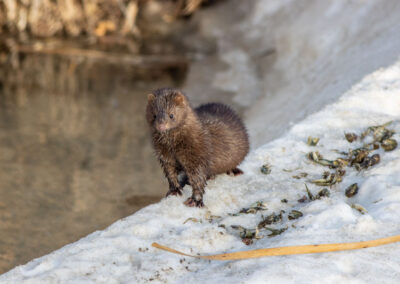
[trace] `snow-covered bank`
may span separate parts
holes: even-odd
[[[374,73],[355,86],[338,101],[294,126],[286,135],[252,152],[241,167],[246,174],[233,178],[224,174],[209,182],[205,196],[206,207],[202,209],[187,208],[182,203],[191,191],[186,187],[184,197],[171,197],[143,209],[131,216],[117,222],[105,230],[94,233],[76,242],[10,271],[0,277],[1,283],[79,283],[83,282],[116,283],[170,282],[177,283],[266,283],[273,282],[320,283],[323,278],[323,283],[398,283],[400,279],[400,243],[364,250],[308,255],[273,257],[252,260],[213,262],[177,256],[152,248],[151,243],[155,241],[186,252],[207,254],[278,246],[368,240],[400,233],[400,147],[388,153],[380,149],[375,151],[382,157],[380,163],[371,168],[358,172],[353,168],[347,168],[342,182],[330,187],[331,196],[303,204],[297,201],[305,195],[304,183],[308,180],[320,178],[326,168],[311,162],[305,157],[308,152],[317,150],[328,159],[334,159],[339,155],[334,149],[342,151],[361,146],[361,142],[348,143],[344,138],[344,132],[360,133],[370,126],[393,121],[389,128],[395,131],[393,138],[400,142],[400,61],[390,67]],[[260,231],[263,238],[248,247],[242,241],[237,230],[231,229],[231,225],[253,228],[261,221],[262,217],[285,209],[283,220],[271,226],[277,228],[289,227],[283,234],[273,237],[267,237],[268,232]],[[255,214],[229,215],[260,200],[265,202],[268,209]],[[360,186],[359,193],[350,199],[345,196],[344,190],[355,181]],[[287,213],[293,209],[299,210],[305,215],[297,220],[287,220]],[[308,135],[322,138],[316,147],[312,147],[306,144]],[[269,175],[260,174],[260,166],[269,162],[272,170]],[[369,212],[363,215],[350,206],[354,203],[361,205]],[[309,173],[306,178],[296,179],[291,177],[301,172]],[[222,216],[211,223],[205,219],[210,215]],[[310,189],[314,194],[322,188],[308,183]],[[203,222],[184,221],[189,218],[197,218]],[[288,203],[282,203],[281,199],[287,199]],[[218,226],[224,224],[226,229]]]
[[[185,87],[186,92],[196,102],[218,98],[223,101],[242,106],[245,110],[245,118],[249,129],[252,145],[257,147],[282,135],[288,129],[290,124],[303,119],[308,115],[335,101],[338,97],[368,74],[395,61],[400,55],[400,1],[393,0],[371,1],[341,1],[295,0],[275,1],[255,0],[251,1],[233,0],[223,2],[212,9],[202,11],[195,16],[198,21],[203,37],[197,45],[208,41],[204,39],[215,38],[216,44],[216,54],[205,56],[192,65]],[[188,36],[184,40],[196,46],[195,40]]]

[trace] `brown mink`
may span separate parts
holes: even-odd
[[[169,190],[167,195],[181,195],[183,186],[188,183],[193,187],[192,196],[185,201],[185,205],[203,207],[203,195],[207,180],[218,174],[225,173],[242,174],[241,170],[235,167],[242,161],[249,151],[248,135],[245,127],[240,119],[231,108],[223,104],[217,103],[205,104],[193,109],[190,104],[187,97],[179,90],[170,88],[161,88],[148,95],[148,103],[146,113],[146,118],[150,126],[154,148],[169,183]]]

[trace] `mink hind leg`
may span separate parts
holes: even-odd
[[[178,181],[181,188],[182,188],[186,185],[190,185],[188,177],[184,171],[180,171],[182,172],[179,172],[178,177]]]
[[[226,172],[227,174],[231,176],[235,176],[242,175],[244,173],[241,169],[237,168],[233,168],[235,169],[232,169]]]

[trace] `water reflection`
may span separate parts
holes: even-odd
[[[102,229],[118,219],[131,214],[143,206],[157,201],[164,195],[167,186],[152,151],[147,128],[144,117],[144,108],[147,98],[146,93],[156,85],[152,83],[136,83],[129,88],[119,88],[108,94],[89,93],[79,94],[63,94],[22,88],[0,93],[0,268],[0,274],[17,265],[24,263],[78,239],[96,230]],[[156,82],[161,86],[168,82]]]

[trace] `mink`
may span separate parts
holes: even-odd
[[[148,102],[146,112],[146,118],[150,127],[154,149],[162,167],[169,184],[169,190],[166,196],[173,195],[182,195],[183,187],[187,184],[192,185],[192,196],[185,201],[186,206],[204,207],[203,196],[207,180],[219,174],[226,173],[236,175],[244,173],[237,166],[242,162],[249,150],[249,143],[246,129],[240,118],[229,106],[219,103],[209,103],[193,108],[185,94],[177,89],[169,88],[161,88],[148,95]]]

